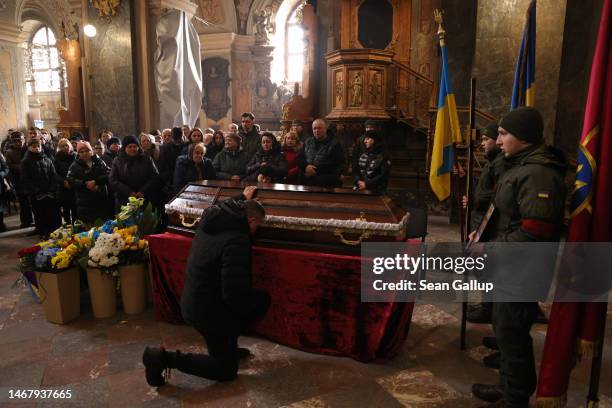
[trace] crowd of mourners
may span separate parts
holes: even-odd
[[[240,125],[231,124],[226,131],[185,126],[140,133],[139,137],[127,135],[120,139],[109,130],[102,131],[93,145],[80,133],[52,135],[48,130],[32,127],[26,133],[10,130],[0,149],[0,233],[6,230],[3,218],[7,203],[11,198],[19,203],[21,229],[35,225],[34,235],[45,237],[63,223],[72,223],[77,219],[89,224],[110,218],[131,197],[143,198],[163,212],[163,208],[187,183],[203,180],[224,180],[295,184],[333,188],[342,186],[346,163],[344,148],[336,136],[333,126],[329,126],[320,118],[312,123],[312,135],[305,132],[301,122],[294,120],[290,130],[279,141],[273,133],[261,132],[252,113],[243,113]],[[367,121],[365,134],[357,140],[352,151],[351,166],[354,189],[383,193],[386,189],[390,168],[384,142],[373,121]]]

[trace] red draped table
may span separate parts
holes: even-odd
[[[360,257],[254,246],[253,251],[253,283],[255,287],[265,289],[273,300],[267,313],[253,324],[252,328],[254,332],[278,343],[308,352],[347,356],[362,361],[380,360],[390,358],[398,352],[407,337],[413,308],[413,303],[361,303],[360,284]],[[166,233],[149,236],[150,258],[155,313],[158,320],[174,323],[182,323],[179,302],[184,283],[184,273],[192,239],[181,235]]]

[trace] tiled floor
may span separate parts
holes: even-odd
[[[479,344],[480,338],[491,330],[485,325],[469,325],[469,349],[463,352],[458,349],[459,308],[455,306],[422,304],[417,306],[407,341],[401,353],[395,358],[383,364],[363,364],[350,359],[307,354],[260,338],[242,337],[239,343],[252,349],[253,357],[241,365],[238,379],[229,383],[216,383],[193,377],[174,371],[168,385],[156,390],[145,383],[141,355],[144,346],[160,344],[189,351],[204,351],[203,343],[195,331],[186,326],[177,326],[155,321],[152,308],[137,316],[118,315],[111,319],[95,320],[86,306],[80,318],[66,326],[46,323],[41,306],[35,303],[27,288],[11,287],[18,277],[16,251],[36,242],[21,232],[10,236],[0,235],[0,406],[151,407],[199,406],[214,407],[274,407],[285,406],[297,408],[342,407],[476,407],[482,405],[470,397],[470,385],[475,382],[495,382],[496,372],[483,366],[480,359],[489,352]],[[584,361],[573,372],[568,407],[584,406],[590,366]],[[11,389],[42,389],[71,390],[72,399],[28,400],[17,401],[8,397]],[[612,407],[612,342],[607,342],[601,381],[602,401],[599,407]],[[433,217],[430,221],[428,240],[441,241],[457,240],[456,228],[450,228],[442,218]],[[537,360],[541,355],[546,327],[538,324],[533,331]],[[608,315],[607,340],[612,339],[612,314]],[[9,226],[17,223],[13,217],[8,220]]]

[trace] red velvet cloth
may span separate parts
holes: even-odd
[[[407,337],[413,308],[413,303],[362,303],[360,297],[360,257],[261,247],[253,247],[253,283],[255,287],[265,289],[271,295],[272,303],[267,313],[253,324],[254,332],[281,344],[305,351],[326,354],[348,356],[361,361],[370,361],[390,358],[398,352]],[[148,236],[151,256],[150,261],[156,319],[173,323],[182,322],[179,301],[183,286],[185,265],[191,244],[191,238],[170,233]]]

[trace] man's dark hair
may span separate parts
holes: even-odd
[[[241,117],[242,118],[248,117],[252,120],[256,119],[255,118],[254,114],[250,112],[246,112],[242,114]]]
[[[265,209],[262,204],[255,200],[251,199],[245,201],[245,206],[247,213],[247,217],[257,218],[260,219],[265,219],[266,213]]]
[[[13,139],[20,139],[21,137],[25,137],[25,135],[20,131],[14,131],[10,134],[10,138]]]
[[[182,128],[180,127],[173,127],[171,133],[172,131],[172,139],[176,141],[182,141],[183,135]]]

